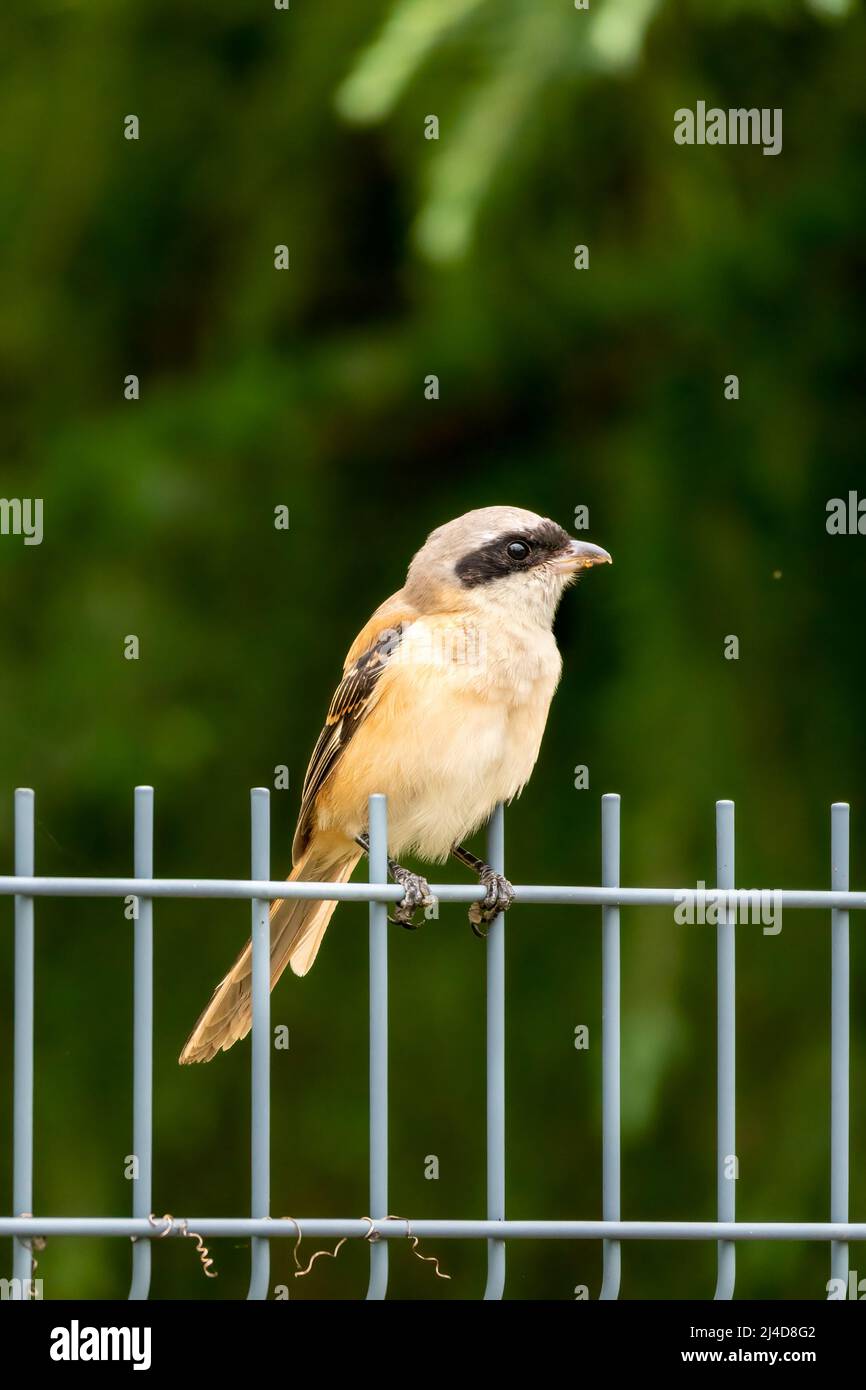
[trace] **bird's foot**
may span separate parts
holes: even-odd
[[[427,881],[423,876],[414,873],[391,861],[389,866],[393,879],[404,889],[404,897],[393,907],[393,916],[389,916],[389,921],[408,930],[417,930],[421,924],[414,921],[415,914],[420,909],[434,906],[436,901]]]
[[[514,899],[513,885],[503,876],[485,864],[479,872],[479,880],[486,889],[486,897],[482,900],[471,904],[468,915],[473,932],[478,938],[485,939],[487,932],[481,929],[490,925],[498,915],[507,911]]]

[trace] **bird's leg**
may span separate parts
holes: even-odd
[[[506,911],[513,901],[514,891],[510,882],[485,862],[458,844],[454,844],[451,850],[452,855],[474,872],[486,890],[486,897],[479,902],[472,903],[469,910],[469,921],[475,935],[483,939],[487,934],[479,928],[483,925],[488,925],[501,913]]]
[[[395,882],[404,889],[404,898],[393,907],[394,915],[388,917],[389,922],[409,930],[417,930],[421,924],[413,922],[414,916],[419,907],[429,907],[434,905],[436,901],[425,878],[406,869],[394,860],[388,857],[388,869]],[[369,855],[369,837],[366,833],[355,837],[356,843]]]

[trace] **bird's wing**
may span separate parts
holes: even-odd
[[[353,735],[375,703],[379,679],[398,647],[407,628],[419,615],[398,593],[380,607],[355,639],[346,658],[343,677],[332,699],[324,727],[317,741],[305,777],[300,811],[292,848],[293,863],[297,864],[307,849],[314,826],[314,811],[316,799],[326,781],[336,766]]]

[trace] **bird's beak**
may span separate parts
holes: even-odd
[[[584,568],[590,568],[596,565],[605,563],[612,564],[612,559],[608,552],[600,547],[585,541],[573,540],[565,554],[558,556],[550,562],[553,569],[561,573],[571,573]]]

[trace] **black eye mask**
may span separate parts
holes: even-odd
[[[464,587],[471,588],[490,583],[506,575],[528,570],[567,550],[570,543],[569,535],[554,522],[545,522],[532,530],[506,533],[467,553],[456,565],[456,574]],[[511,546],[526,546],[526,554],[510,555]]]

